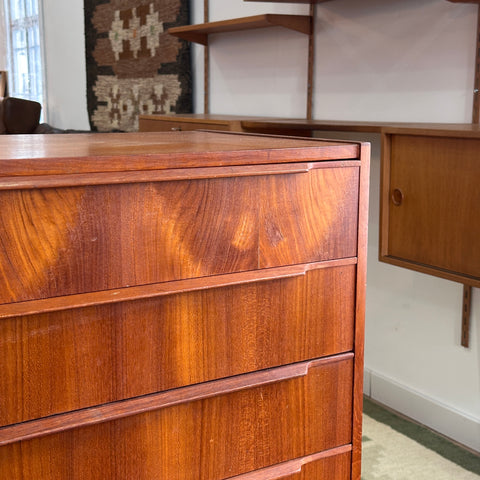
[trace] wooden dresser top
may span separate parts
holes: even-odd
[[[360,154],[360,144],[352,142],[304,139],[258,135],[212,132],[191,131],[187,132],[143,133],[106,133],[84,134],[30,135],[0,135],[0,176],[26,176],[110,172],[122,172],[140,170],[158,170],[176,168],[186,168],[319,161],[345,159],[358,159]]]

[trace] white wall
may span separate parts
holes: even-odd
[[[46,120],[55,127],[73,129],[90,129],[87,112],[86,97],[86,81],[83,0],[43,0],[45,47],[46,81]]]
[[[476,28],[476,5],[450,3],[445,0],[400,0],[386,2],[382,0],[338,0],[317,5],[315,47],[314,118],[356,120],[430,122],[470,122],[471,118]],[[465,444],[480,451],[480,290],[473,291],[471,345],[468,350],[460,346],[460,329],[462,285],[378,262],[379,174],[380,140],[379,135],[338,134],[337,137],[372,141],[372,167],[366,326],[366,391],[375,398]],[[211,112],[296,117],[305,117],[307,41],[302,34],[277,28],[211,36]],[[308,13],[306,5],[279,5],[267,3],[245,3],[241,0],[210,0],[210,21],[264,13]],[[196,112],[203,112],[203,47],[195,47],[196,77]],[[203,22],[203,0],[194,0],[194,23]],[[322,136],[333,137],[329,131]]]

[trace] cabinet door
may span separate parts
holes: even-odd
[[[480,250],[478,246],[480,235],[480,192],[478,180],[480,175],[480,140],[464,138],[450,138],[394,134],[386,136],[383,163],[381,260],[434,275],[480,286]]]

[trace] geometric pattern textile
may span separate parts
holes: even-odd
[[[87,76],[87,104],[90,126],[93,131],[137,131],[139,114],[157,114],[188,113],[192,111],[192,79],[189,43],[167,34],[169,27],[189,24],[189,0],[84,0]]]

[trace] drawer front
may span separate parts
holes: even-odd
[[[343,168],[315,168],[306,173],[157,182],[5,191],[0,192],[0,303],[15,302],[212,275],[355,256],[357,239],[358,167]]]
[[[210,380],[352,350],[353,346],[356,265],[314,269],[301,276],[173,294],[159,297],[48,313],[0,319],[0,424],[4,425]]]
[[[229,478],[228,480],[316,480],[351,480],[351,452],[348,447],[341,447],[335,449],[286,462],[281,464]]]
[[[216,123],[187,122],[166,120],[156,120],[139,118],[139,132],[144,132],[189,131],[203,129],[213,130],[228,131],[230,130],[229,125]]]
[[[81,427],[17,443],[8,444],[0,448],[0,471],[10,480],[23,479],[109,479],[220,480],[339,446],[349,444],[351,438],[353,360],[348,358],[331,362],[313,362],[304,376],[224,394],[167,407],[99,424]]]
[[[301,468],[300,472],[277,478],[284,480],[351,480],[351,455],[346,453],[344,454],[306,463]]]

